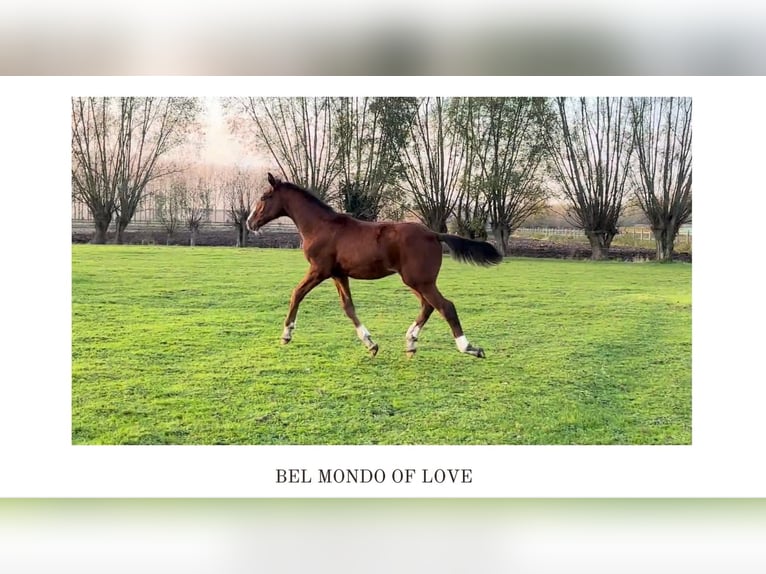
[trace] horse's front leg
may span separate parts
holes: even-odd
[[[281,339],[282,344],[286,344],[291,341],[296,319],[298,308],[304,297],[315,287],[328,277],[311,268],[308,273],[292,292],[288,313],[285,320],[283,333]]]

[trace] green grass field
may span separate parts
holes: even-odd
[[[418,356],[409,360],[404,353],[404,333],[419,311],[418,301],[396,276],[376,281],[350,283],[358,314],[381,347],[377,358],[370,357],[341,309],[332,281],[324,282],[303,301],[291,345],[278,344],[291,291],[308,266],[298,250],[74,245],[72,251],[72,443],[84,444],[691,444],[691,265],[528,259],[509,259],[496,268],[478,268],[445,259],[439,282],[440,290],[455,303],[469,341],[486,349],[485,361],[457,352],[446,322],[436,312],[420,335]]]

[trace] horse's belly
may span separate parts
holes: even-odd
[[[388,276],[397,272],[396,267],[384,258],[370,258],[346,257],[338,261],[338,266],[341,273],[355,279],[376,279]]]
[[[399,260],[398,251],[390,241],[373,240],[361,234],[352,241],[347,242],[344,249],[338,249],[336,262],[346,276],[357,279],[377,279],[391,275],[399,271]]]
[[[396,270],[374,267],[376,268],[357,268],[347,271],[345,274],[353,279],[370,280],[382,278],[396,273]]]

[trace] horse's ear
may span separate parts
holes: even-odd
[[[272,187],[276,187],[278,182],[278,180],[270,173],[268,173],[268,180],[270,184]]]

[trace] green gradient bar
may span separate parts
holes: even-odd
[[[0,571],[18,573],[75,567],[80,573],[145,571],[146,563],[161,572],[327,572],[346,571],[389,572],[395,570],[427,572],[509,571],[518,572],[644,572],[648,570],[674,572],[763,572],[766,567],[766,499],[654,499],[352,500],[178,499],[174,500],[126,499],[92,500],[0,500]]]

